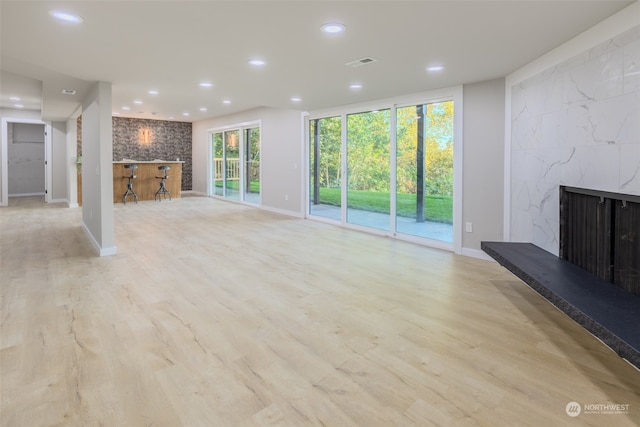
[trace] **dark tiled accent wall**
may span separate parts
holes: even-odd
[[[192,123],[184,122],[112,117],[113,135],[113,161],[119,161],[129,159],[148,161],[157,159],[174,161],[178,158],[184,162],[182,170],[182,190],[192,190]]]
[[[192,124],[187,122],[164,121],[158,120],[112,117],[113,135],[113,161],[120,161],[125,158],[129,159],[150,161],[157,159],[174,161],[178,158],[185,162],[183,166],[181,190],[192,190]],[[77,118],[77,150],[78,156],[82,156],[82,116]],[[144,140],[145,136],[144,131],[148,131],[148,144]]]

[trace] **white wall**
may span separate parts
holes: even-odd
[[[82,187],[83,193],[82,220],[83,226],[100,256],[116,254],[114,224],[113,201],[112,135],[111,90],[111,83],[97,82],[82,103],[82,151],[83,155],[82,174]]]
[[[464,146],[463,197],[463,224],[472,223],[472,232],[463,232],[463,254],[469,251],[480,251],[481,241],[502,241],[503,229],[504,143],[504,128],[505,82],[503,78],[490,81],[464,85],[463,91],[464,95],[463,134]],[[480,256],[479,252],[467,254]]]
[[[507,231],[509,240],[531,242],[556,255],[559,250],[559,185],[565,185],[621,193],[640,195],[640,3],[636,2],[627,8],[507,78],[507,105],[508,157],[506,198],[508,223]]]
[[[45,146],[44,125],[28,123],[9,123],[7,131],[8,140],[7,155],[8,179],[8,190],[9,196],[32,195],[43,195],[45,191]]]
[[[193,191],[206,194],[208,187],[207,181],[209,164],[209,130],[221,128],[248,122],[261,121],[261,190],[262,206],[267,209],[297,216],[303,216],[303,196],[302,153],[303,145],[302,120],[300,111],[268,108],[260,108],[228,116],[193,123]]]

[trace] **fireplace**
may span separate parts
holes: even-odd
[[[560,257],[586,270],[604,280],[618,286],[635,295],[640,295],[640,196],[629,195],[563,186],[560,186]]]

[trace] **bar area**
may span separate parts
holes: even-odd
[[[158,168],[164,166],[168,166],[167,175],[168,177],[164,180],[166,189],[170,195],[169,199],[181,198],[182,166],[184,162],[180,161],[171,161],[157,160],[149,161],[124,160],[113,162],[113,199],[114,203],[123,203],[123,197],[127,191],[131,171],[124,166],[134,164],[138,166],[133,172],[132,189],[136,196],[138,201],[153,200],[167,200],[167,197],[155,197],[160,189],[162,177],[164,176],[164,171]],[[134,202],[134,196],[126,197],[126,203]]]

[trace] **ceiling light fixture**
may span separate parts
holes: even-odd
[[[112,115],[118,115],[121,113],[117,112],[113,112]]]
[[[201,82],[200,81],[199,86],[205,88],[209,88],[213,87],[213,84],[209,82]]]
[[[363,85],[358,83],[354,83],[349,86],[349,88],[355,90],[362,89]]]
[[[263,60],[258,58],[253,58],[248,61],[249,64],[255,66],[262,66],[266,64],[267,63]]]
[[[56,19],[62,22],[76,24],[83,22],[83,19],[79,16],[72,13],[58,10],[53,10],[48,13]]]
[[[21,98],[14,96],[13,96],[9,98],[10,100],[15,101],[20,101],[21,99]]]
[[[14,104],[15,109],[16,108],[20,108],[18,109],[24,108],[24,105],[22,104]]]
[[[321,30],[325,33],[330,34],[338,34],[343,32],[347,29],[346,28],[343,24],[335,22],[331,22],[333,23],[327,23],[321,26]]]
[[[66,95],[74,95],[76,94],[76,90],[69,89],[66,89],[62,90],[62,93]]]
[[[191,115],[187,112],[182,113],[183,116],[187,116]]]
[[[130,110],[130,107],[128,106],[124,106],[120,108],[123,110]]]
[[[137,105],[142,105],[143,103],[143,101],[139,100],[134,100],[133,103]]]
[[[293,102],[300,102],[301,100],[301,98],[299,97],[292,97],[291,100]]]
[[[205,107],[201,107],[199,110],[199,111],[204,112],[208,111],[207,110],[207,108]]]
[[[231,101],[229,100],[223,100],[223,103],[227,105],[231,103]]]
[[[147,92],[151,95],[157,95],[160,93],[156,90],[150,90]]]
[[[444,70],[444,66],[440,65],[435,65],[433,66],[427,67],[427,71],[430,72],[437,72],[442,71]]]

